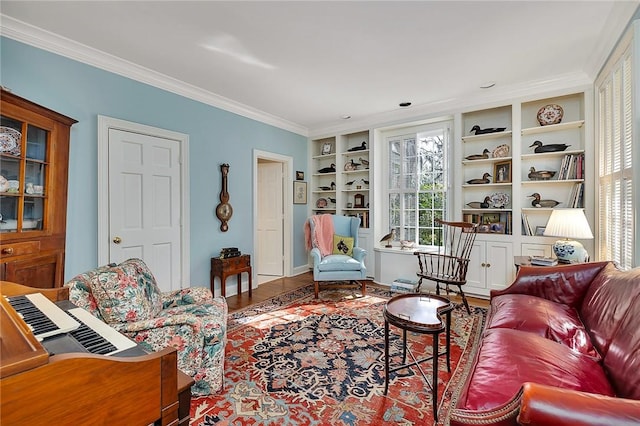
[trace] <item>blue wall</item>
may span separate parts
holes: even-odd
[[[213,107],[3,37],[0,41],[0,83],[18,95],[77,120],[71,131],[71,138],[65,276],[66,280],[97,265],[97,115],[103,115],[188,134],[190,147],[190,220],[191,284],[195,286],[209,286],[210,257],[219,255],[220,247],[237,246],[245,253],[253,254],[252,191],[253,148],[294,157],[294,170],[307,171],[307,145],[305,137]],[[226,162],[230,164],[229,190],[234,211],[228,233],[221,232],[214,211],[221,186],[219,165]],[[305,205],[294,205],[294,229],[293,266],[307,265],[302,229],[307,212]]]

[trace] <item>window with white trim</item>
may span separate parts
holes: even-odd
[[[441,227],[434,220],[447,218],[448,197],[447,154],[449,144],[451,121],[446,121],[423,126],[416,132],[386,137],[387,147],[388,180],[386,190],[387,194],[389,229],[396,229],[396,240],[406,240],[422,245],[439,245],[441,241]]]
[[[616,261],[622,269],[634,268],[634,235],[633,148],[633,89],[632,44],[628,38],[618,50],[619,54],[613,56],[606,68],[596,83],[596,109],[598,156],[598,196],[599,200],[598,217],[598,243],[599,259]]]

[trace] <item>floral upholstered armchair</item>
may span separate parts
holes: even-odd
[[[208,288],[194,287],[163,293],[159,290],[153,275],[141,259],[129,259],[118,265],[111,264],[88,271],[75,277],[64,285],[70,289],[70,301],[83,308],[121,333],[129,337],[149,351],[157,351],[170,346],[178,349],[178,368],[195,380],[192,395],[207,395],[219,392],[223,386],[227,308],[226,299],[219,297],[214,298]]]

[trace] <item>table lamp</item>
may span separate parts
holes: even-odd
[[[592,239],[593,235],[583,210],[582,209],[562,208],[555,208],[552,212],[545,229],[543,235],[548,236],[561,237],[562,239],[555,242],[553,249],[558,261],[562,263],[579,263],[588,261],[589,257],[587,252],[583,245],[574,239]]]

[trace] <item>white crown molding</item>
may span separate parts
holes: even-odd
[[[336,134],[344,134],[365,129],[377,128],[439,116],[451,115],[457,112],[488,107],[490,105],[496,105],[510,103],[516,100],[531,98],[552,97],[559,93],[566,93],[572,90],[582,90],[593,85],[593,80],[585,73],[579,72],[555,76],[551,79],[539,80],[502,88],[498,87],[486,90],[482,89],[474,94],[468,94],[463,97],[455,98],[413,106],[409,108],[386,111],[365,117],[359,120],[350,120],[345,123],[328,123],[323,127],[319,126],[309,130],[309,138],[315,139]]]
[[[2,14],[0,14],[0,35],[110,72],[195,100],[220,109],[307,137],[309,130],[305,127],[205,90],[168,76],[66,38]]]

